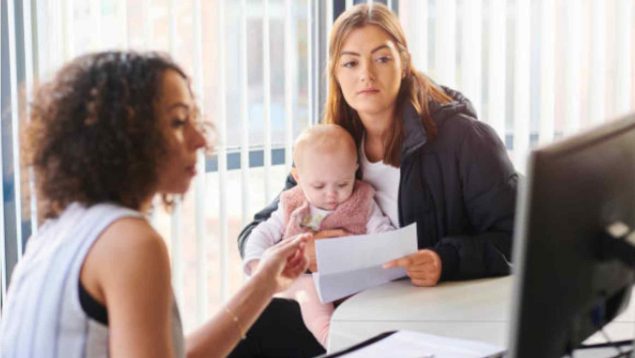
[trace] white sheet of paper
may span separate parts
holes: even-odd
[[[362,235],[320,240],[316,240],[316,258],[319,272],[312,274],[321,301],[326,303],[393,280],[405,276],[405,271],[401,268],[383,269],[382,265],[391,260],[413,253],[417,251],[417,237],[416,222],[408,226],[392,231],[376,234]]]
[[[460,339],[432,335],[419,332],[402,330],[395,333],[387,337],[369,345],[361,348],[343,356],[349,358],[369,358],[395,356],[406,358],[419,358],[423,357],[446,358],[468,358],[501,357],[505,350],[503,348],[482,342]]]

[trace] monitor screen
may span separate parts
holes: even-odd
[[[632,267],[615,258],[602,258],[601,248],[607,227],[617,223],[633,230],[635,226],[635,114],[605,124],[586,132],[533,151],[528,161],[527,174],[519,192],[513,254],[515,281],[511,324],[510,357],[561,357],[575,348],[585,339],[615,317],[625,306],[630,298],[630,289],[635,278]]]

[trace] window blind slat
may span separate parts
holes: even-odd
[[[168,12],[169,34],[169,51],[172,56],[175,56],[177,52],[176,43],[177,45],[177,21],[176,4],[177,0],[169,0],[168,7]]]
[[[171,221],[170,250],[172,265],[172,279],[175,295],[179,304],[184,305],[184,273],[183,254],[181,238],[181,226],[182,204],[180,198],[175,198],[172,210],[170,217]],[[176,0],[169,0],[168,7],[169,45],[169,52],[171,56],[175,56],[176,52],[177,27],[176,6]]]
[[[579,130],[581,121],[580,116],[581,96],[580,91],[581,51],[581,16],[580,5],[576,0],[565,2],[565,9],[566,15],[564,20],[565,24],[565,28],[563,48],[564,70],[564,88],[566,99],[564,103],[565,128],[564,129],[565,134],[573,134]]]
[[[225,8],[226,4],[226,0],[220,0],[218,3],[218,65],[218,75],[219,81],[218,85],[219,95],[218,112],[217,119],[218,137],[217,148],[219,187],[218,197],[219,207],[219,248],[221,285],[220,292],[221,297],[224,303],[230,296],[229,287],[229,259],[228,228],[227,189],[227,133],[226,128],[227,122],[226,67],[226,24],[225,26],[226,13]]]
[[[531,10],[529,0],[518,0],[516,4],[516,21],[514,79],[514,144],[513,148],[515,164],[519,170],[523,171],[525,166],[526,156],[529,150],[530,116],[530,75],[531,69],[529,61],[530,55],[530,12]]]
[[[540,106],[539,129],[539,143],[544,144],[551,142],[554,137],[555,95],[555,38],[554,34],[555,28],[555,6],[553,1],[541,1],[540,46]]]
[[[632,92],[631,84],[633,80],[632,71],[632,37],[631,32],[634,30],[632,25],[633,21],[632,11],[633,7],[633,0],[618,0],[616,6],[617,11],[616,18],[616,57],[617,61],[616,68],[617,72],[615,78],[616,82],[615,101],[615,115],[621,115],[626,113],[632,105],[631,90]]]
[[[199,151],[197,154],[197,174],[194,181],[195,221],[195,233],[197,253],[196,256],[196,322],[200,325],[206,320],[207,316],[208,287],[207,282],[207,255],[208,249],[205,224],[206,209],[205,200],[206,196],[205,177],[205,154]],[[201,113],[204,118],[207,112],[206,102],[202,100],[205,96],[203,83],[204,79],[203,60],[202,9],[201,0],[193,0],[192,12],[193,26],[193,73],[194,71],[193,81]]]
[[[102,0],[94,0],[88,2],[90,11],[91,25],[93,26],[91,40],[91,45],[89,50],[95,51],[104,50],[102,32]],[[71,44],[72,48],[72,52],[66,57],[66,60],[70,60],[74,56],[76,55],[76,51],[74,49],[74,37],[69,37]],[[68,20],[71,24],[74,20],[73,16],[72,10],[70,11]],[[73,2],[75,0],[68,0],[69,2]],[[72,29],[70,33],[75,33]],[[70,36],[67,33],[66,36]]]
[[[506,125],[505,121],[506,103],[506,37],[507,33],[506,28],[506,0],[491,0],[490,4],[489,25],[489,30],[488,97],[488,115],[486,120],[496,131],[501,139],[504,140],[506,135]]]
[[[413,63],[419,71],[428,72],[428,16],[428,0],[421,0],[408,3],[408,11],[402,10],[400,13],[406,34]],[[400,6],[405,7],[403,1]]]
[[[461,61],[462,84],[460,87],[465,94],[471,101],[477,113],[481,115],[481,88],[482,84],[481,80],[482,74],[482,46],[481,42],[482,36],[482,0],[470,0],[463,3],[462,24]]]
[[[607,72],[606,63],[606,11],[605,0],[593,0],[591,6],[591,29],[590,33],[591,37],[591,63],[589,67],[593,69],[589,74],[589,80],[588,84],[590,92],[589,101],[589,114],[591,123],[599,123],[605,120],[605,97]]]
[[[456,86],[456,0],[445,0],[436,2],[435,50],[435,68],[436,78],[440,83],[453,88]]]
[[[34,37],[33,26],[38,26],[38,23],[31,21],[36,18],[32,10],[30,1],[26,1],[22,3],[23,9],[23,27],[25,46],[24,45],[25,75],[24,87],[25,89],[25,96],[24,111],[26,118],[22,121],[26,123],[31,114],[30,103],[32,103],[35,77],[35,67],[34,54],[38,54]],[[31,236],[37,232],[38,224],[38,219],[37,200],[34,173],[31,167],[23,174],[28,176],[29,210],[31,227],[30,225]]]
[[[8,284],[9,272],[12,268],[9,261],[6,248],[7,243],[5,237],[6,228],[4,207],[6,203],[4,181],[4,166],[0,164],[0,178],[2,178],[0,185],[0,199],[2,199],[2,204],[0,207],[0,253],[2,256],[0,263],[2,265],[0,289],[0,293],[2,298],[2,302],[4,305],[4,300],[6,296],[6,289]],[[4,135],[2,126],[0,126],[0,158],[4,158]],[[7,91],[11,91],[11,88],[8,89],[2,86],[1,91],[2,101],[5,98]],[[2,71],[4,72],[5,63],[2,63]],[[9,47],[8,51],[13,51],[15,50]],[[9,33],[8,28],[7,30],[1,29]],[[0,18],[2,18],[2,13],[0,12]],[[1,26],[5,26],[3,22]],[[0,10],[3,8],[0,5]]]
[[[74,9],[74,0],[63,0],[63,6],[61,6],[59,10],[63,12],[63,21],[61,22],[63,38],[62,42],[64,50],[64,60],[68,60],[74,57],[76,52],[74,46],[75,33],[73,29],[74,19],[73,15]],[[100,14],[95,14],[94,6],[92,5],[90,15],[91,13],[91,19],[98,18]],[[100,23],[99,19],[96,23]]]
[[[272,143],[271,134],[271,87],[270,82],[271,70],[270,59],[271,55],[270,46],[270,27],[269,4],[269,0],[263,0],[263,68],[264,118],[264,179],[265,201],[268,204],[271,200],[271,165],[272,161],[271,154]]]
[[[317,98],[316,84],[318,65],[318,61],[314,58],[316,54],[318,40],[317,33],[317,29],[315,17],[318,15],[318,2],[313,0],[307,0],[307,12],[308,16],[307,25],[307,77],[308,119],[307,125],[310,126],[317,121],[316,109],[320,107],[316,104]]]
[[[9,67],[10,103],[9,112],[10,120],[11,136],[8,144],[11,148],[11,158],[9,163],[2,163],[7,172],[3,172],[3,180],[5,184],[9,184],[8,193],[14,195],[3,198],[3,203],[10,208],[3,214],[10,214],[3,217],[5,221],[4,226],[5,230],[1,234],[13,239],[15,247],[16,253],[15,259],[19,260],[22,256],[23,252],[22,221],[21,174],[20,165],[19,130],[20,126],[19,119],[20,104],[18,100],[19,87],[18,86],[18,57],[17,59],[18,45],[16,42],[16,12],[14,0],[7,0],[8,46]],[[7,129],[6,122],[2,126],[3,130]],[[2,156],[2,161],[6,160],[8,156]]]
[[[240,90],[241,96],[240,105],[241,137],[241,152],[240,156],[241,164],[241,185],[242,211],[241,220],[243,228],[249,222],[250,216],[249,171],[249,149],[250,145],[249,140],[249,119],[248,108],[249,102],[248,79],[248,65],[247,61],[248,55],[247,43],[248,39],[247,24],[247,11],[246,0],[241,0],[240,24],[241,28],[240,53],[239,65],[241,69],[240,84]]]
[[[294,119],[294,98],[296,79],[296,39],[293,15],[293,6],[294,2],[291,0],[285,0],[285,10],[284,17],[285,35],[284,39],[285,53],[284,89],[285,93],[285,158],[285,165],[288,172],[291,168],[292,162],[292,147],[294,139],[293,127]]]
[[[153,25],[152,7],[151,6],[152,0],[143,0],[143,8],[148,10],[145,16],[143,16],[143,38],[146,40],[141,43],[146,45],[144,47],[151,47],[151,41],[149,40],[154,38]]]

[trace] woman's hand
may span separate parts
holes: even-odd
[[[384,268],[402,267],[406,270],[407,274],[410,278],[412,283],[417,286],[435,286],[439,281],[441,274],[442,263],[438,253],[428,249],[424,249],[398,259],[393,260],[384,264]]]
[[[279,292],[284,290],[289,287],[294,280],[307,269],[308,261],[305,248],[307,244],[307,240],[312,237],[312,234],[301,234],[293,238],[282,241],[276,245],[271,247],[265,251],[260,260],[256,270],[253,276],[265,281],[272,280],[273,287],[275,292]]]
[[[324,230],[314,233],[311,238],[308,239],[306,249],[309,265],[308,269],[312,272],[317,272],[317,264],[315,246],[315,240],[333,238],[338,237],[349,236],[350,234],[346,230],[340,229],[333,229],[331,230]]]
[[[261,257],[251,279],[244,285],[238,291],[213,318],[189,335],[187,339],[187,357],[226,357],[238,342],[239,337],[244,337],[247,331],[270,302],[273,294],[288,288],[295,279],[306,270],[308,263],[305,253],[306,240],[311,234],[303,234],[282,241],[266,250]]]

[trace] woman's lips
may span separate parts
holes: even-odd
[[[364,89],[358,92],[358,95],[370,95],[375,94],[379,92],[379,90],[374,88],[366,88],[368,89]]]

